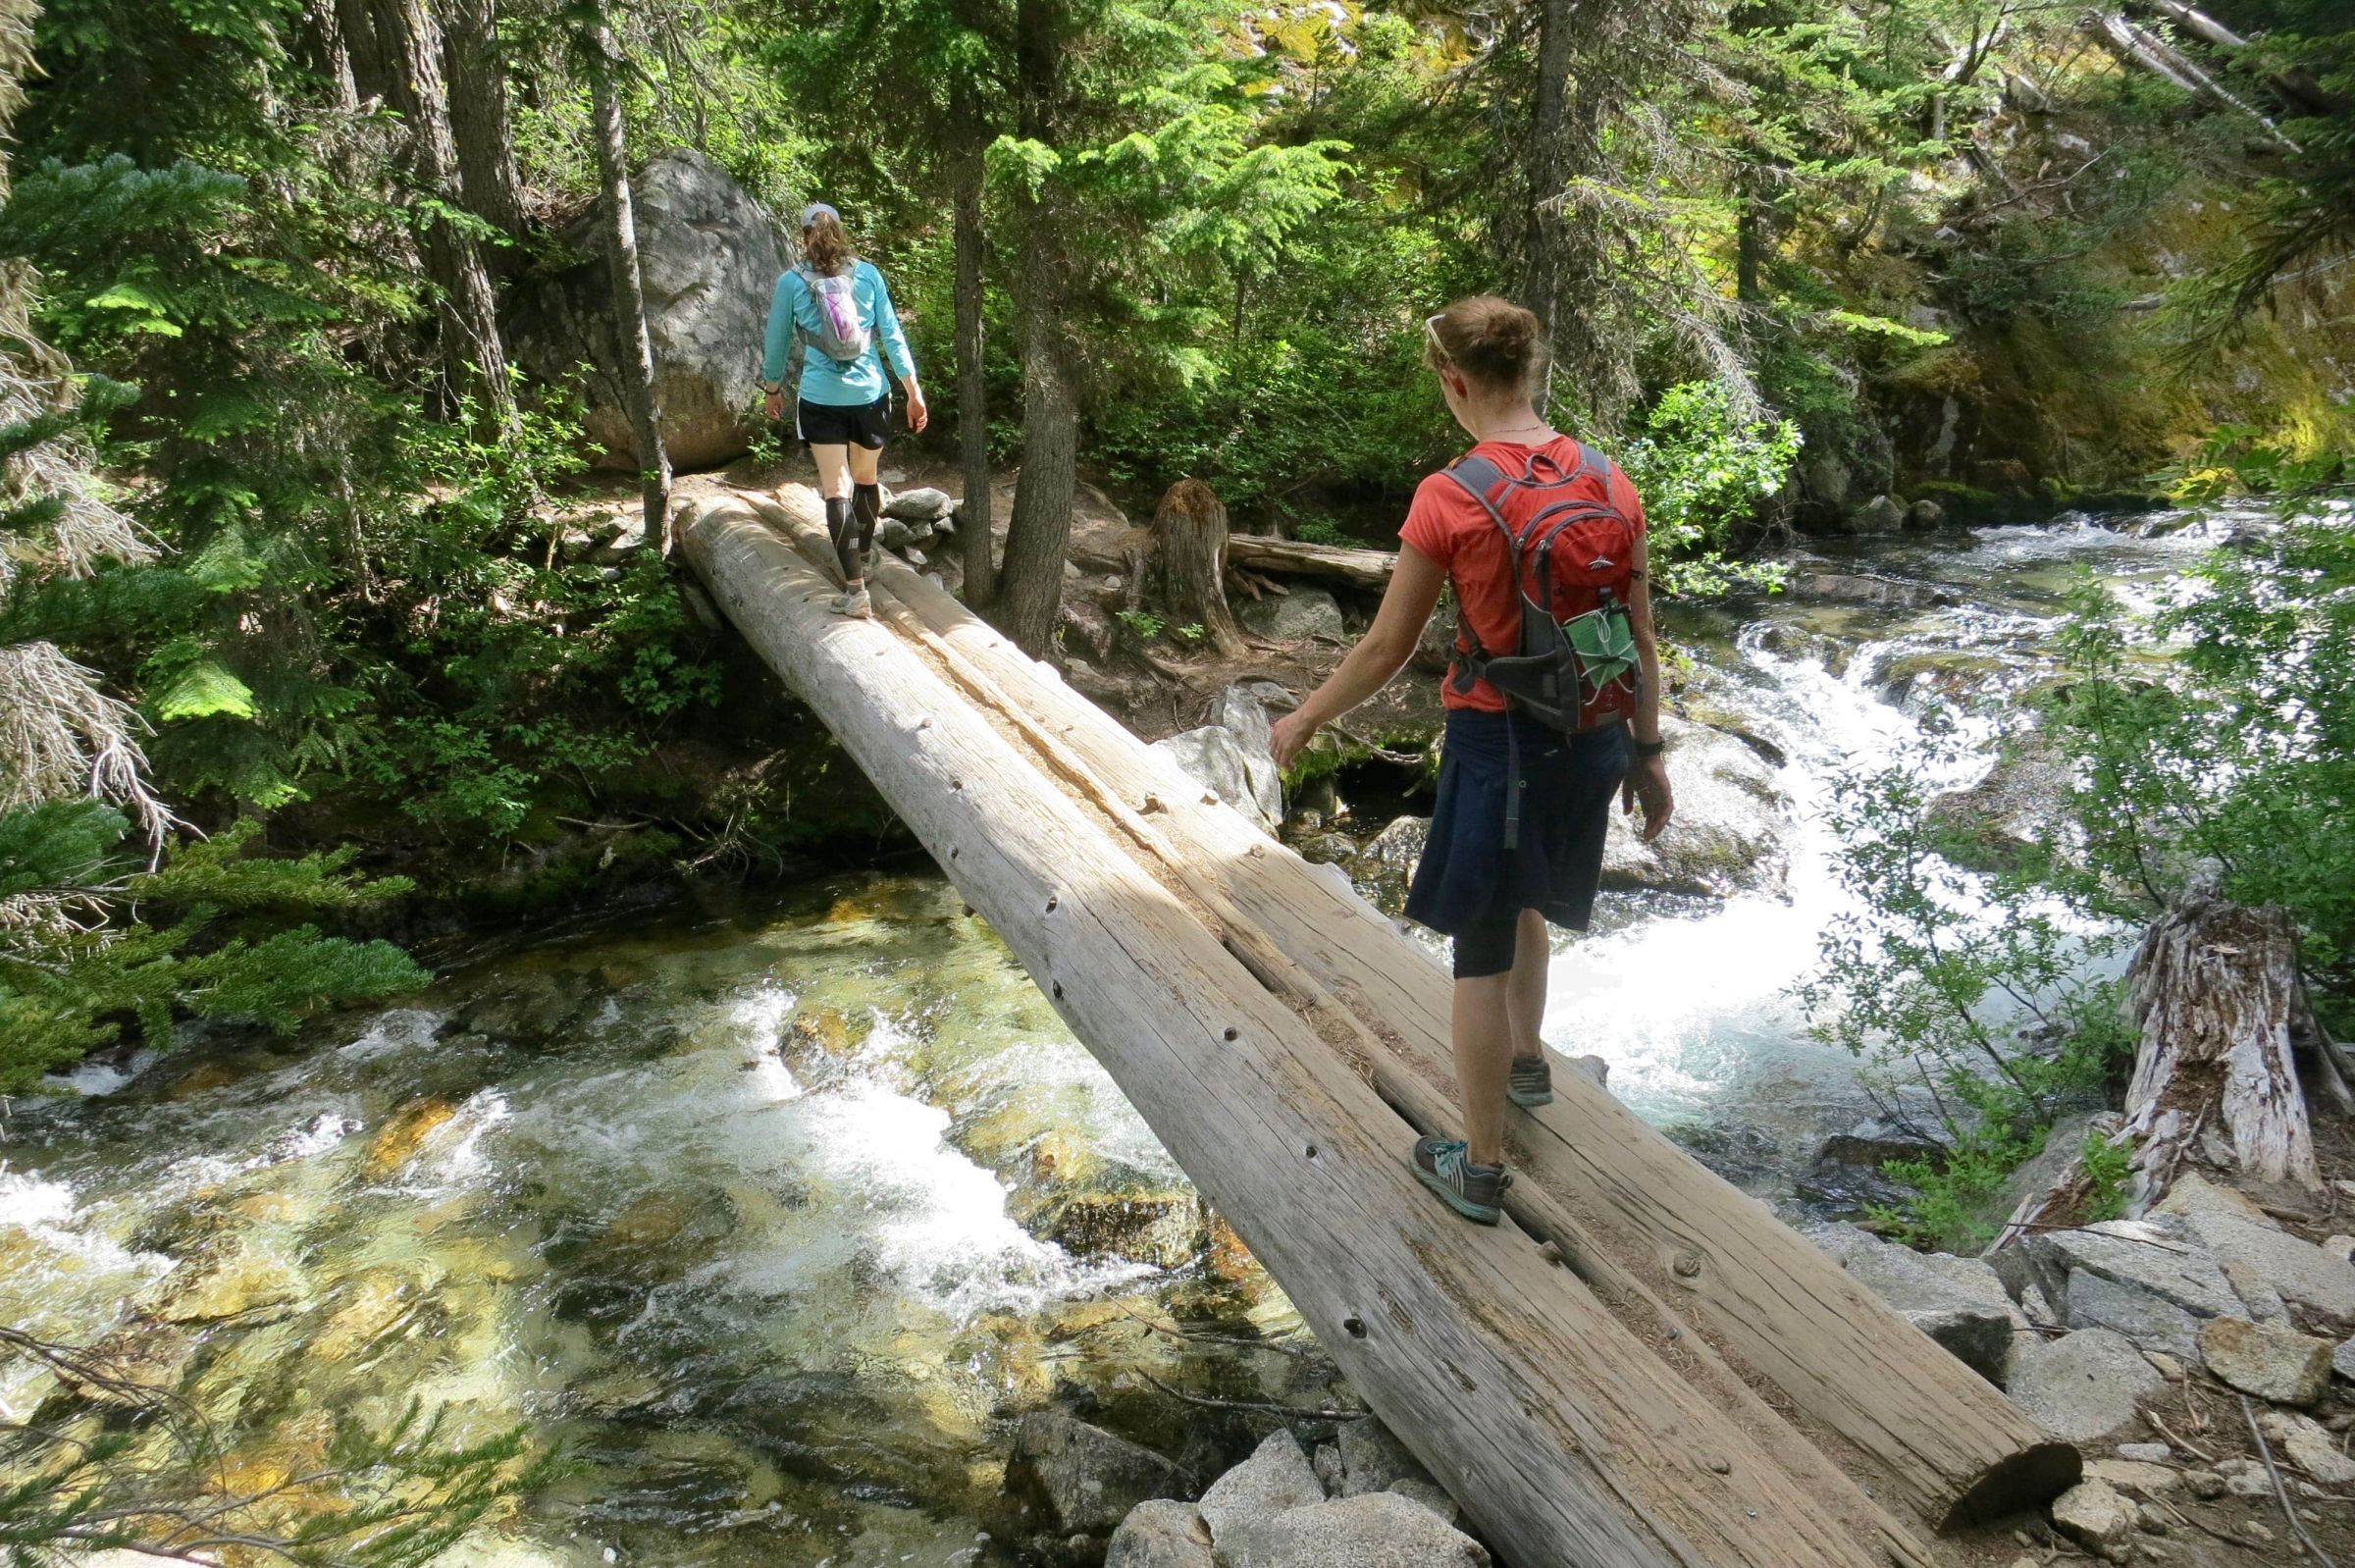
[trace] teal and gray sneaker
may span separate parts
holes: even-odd
[[[1463,1141],[1432,1137],[1419,1139],[1409,1159],[1417,1177],[1459,1214],[1477,1223],[1495,1226],[1500,1220],[1500,1197],[1508,1179],[1502,1167],[1473,1165],[1468,1158],[1468,1145]]]
[[[1550,1104],[1553,1099],[1548,1059],[1542,1054],[1533,1058],[1515,1057],[1511,1062],[1506,1092],[1508,1100],[1514,1105],[1529,1108]]]

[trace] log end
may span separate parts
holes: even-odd
[[[1936,1527],[1942,1533],[1953,1532],[1994,1518],[2042,1505],[2077,1484],[2082,1476],[2082,1457],[2075,1445],[2056,1437],[2021,1448],[1984,1474],[1973,1487],[1955,1499]]]

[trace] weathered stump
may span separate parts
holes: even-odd
[[[1161,499],[1152,526],[1152,550],[1160,588],[1160,599],[1173,626],[1200,625],[1212,647],[1224,657],[1236,657],[1246,652],[1245,638],[1229,605],[1224,586],[1230,529],[1226,507],[1206,483],[1187,478],[1172,486]]]

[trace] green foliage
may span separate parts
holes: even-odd
[[[2098,1223],[2122,1217],[2127,1207],[2132,1167],[2133,1145],[2126,1139],[2116,1140],[2098,1129],[2088,1129],[2078,1152],[2079,1165],[2084,1176],[2085,1196],[2080,1206],[2079,1217],[2083,1223]]]
[[[1167,624],[1161,616],[1140,607],[1116,611],[1116,619],[1141,642],[1150,642],[1160,637]]]
[[[402,877],[365,878],[350,872],[351,851],[317,853],[287,861],[248,854],[259,825],[249,820],[211,839],[174,844],[158,866],[146,870],[122,853],[129,823],[115,808],[91,801],[57,801],[0,816],[0,1093],[26,1092],[45,1073],[117,1039],[133,1026],[148,1047],[167,1048],[182,1017],[244,1022],[286,1033],[328,1007],[386,999],[424,984],[429,975],[389,943],[324,935],[307,917],[373,906],[411,890]],[[137,911],[137,919],[109,924],[104,916],[118,909]]]
[[[2072,592],[2063,644],[2069,678],[2047,701],[2047,723],[2075,765],[2069,807],[2086,831],[2086,865],[2075,886],[2082,899],[2131,914],[2164,904],[2203,860],[2222,864],[2226,895],[2243,903],[2280,905],[2299,924],[2308,975],[2326,1015],[2341,1022],[2355,991],[2355,843],[2344,829],[2355,814],[2355,536],[2342,503],[2310,513],[2292,502],[2279,534],[2249,549],[2219,550],[2152,611],[2137,613],[2089,581]]]
[[[1763,500],[1780,490],[1800,447],[1799,428],[1790,421],[1741,421],[1732,415],[1724,388],[1709,383],[1687,383],[1667,390],[1646,417],[1642,433],[1619,450],[1618,459],[1645,503],[1655,588],[1670,595],[1717,594],[1735,586],[1779,586],[1781,569],[1777,562],[1733,559],[1729,552],[1737,530],[1751,521]]]
[[[2327,448],[2298,452],[2282,433],[2249,425],[2224,424],[2210,432],[2196,457],[2157,476],[2179,503],[2202,504],[2237,495],[2297,496],[2343,485],[2355,486],[2355,452]],[[2355,414],[2355,399],[2341,399],[2345,411]]]

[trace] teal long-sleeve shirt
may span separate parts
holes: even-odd
[[[766,325],[762,374],[763,384],[780,385],[786,378],[793,355],[803,360],[798,394],[803,401],[829,406],[864,406],[885,396],[889,390],[882,359],[887,354],[892,368],[902,379],[914,378],[916,367],[882,274],[871,263],[862,260],[854,265],[852,290],[862,318],[871,327],[871,340],[867,351],[855,361],[838,362],[814,347],[821,320],[814,293],[799,270],[787,270],[777,281]]]

